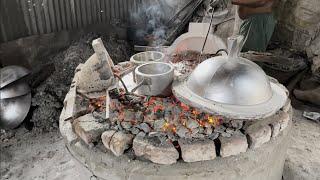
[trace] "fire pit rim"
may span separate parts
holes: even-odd
[[[286,88],[282,85],[276,81],[269,77],[272,91],[272,97],[266,102],[261,104],[248,106],[244,106],[225,104],[205,99],[199,96],[190,90],[187,86],[187,82],[188,76],[185,76],[181,78],[174,80],[172,87],[172,91],[175,97],[181,101],[194,107],[202,109],[204,112],[216,114],[221,115],[227,118],[244,119],[244,120],[251,119],[253,120],[260,119],[271,116],[284,106],[286,101],[288,98],[288,93]],[[191,102],[190,97],[193,98]]]

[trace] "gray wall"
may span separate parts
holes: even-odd
[[[131,13],[136,12],[139,4],[148,2],[152,3],[152,0],[0,0],[0,43],[31,35],[43,34],[85,27],[91,24],[97,24],[101,23],[126,25]]]

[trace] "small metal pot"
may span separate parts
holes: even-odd
[[[164,57],[165,57],[164,53],[156,51],[147,51],[139,53],[138,53],[134,55],[130,58],[130,61],[137,65],[140,65],[152,62],[159,62],[163,61]]]
[[[146,51],[144,52],[138,53],[134,55],[130,58],[130,62],[134,63],[137,66],[148,63],[153,62],[163,62],[165,55],[164,53],[156,51]],[[135,75],[135,71],[133,71],[134,82],[136,82]]]
[[[174,78],[174,69],[172,65],[167,63],[159,62],[152,62],[154,63],[149,63],[138,66],[135,71],[136,80],[138,85],[134,88],[133,88],[132,92],[138,91],[138,94],[150,96],[159,96],[164,97],[168,96],[172,94],[171,86]]]
[[[8,99],[1,99],[0,102],[0,128],[3,129],[12,129],[18,127],[23,120],[24,120],[28,113],[30,108],[31,102],[31,92],[26,95]]]

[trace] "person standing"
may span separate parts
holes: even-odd
[[[239,5],[238,14],[243,21],[241,25],[239,34],[245,36],[245,42],[242,50],[243,52],[250,51],[255,51],[262,52],[266,51],[269,42],[272,36],[276,24],[275,13],[274,9],[276,0],[232,0],[232,5]]]

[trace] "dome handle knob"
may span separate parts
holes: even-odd
[[[237,36],[232,36],[228,38],[228,56],[233,59],[237,58],[238,57],[243,46],[245,41],[244,40],[244,36],[240,35],[235,35]]]

